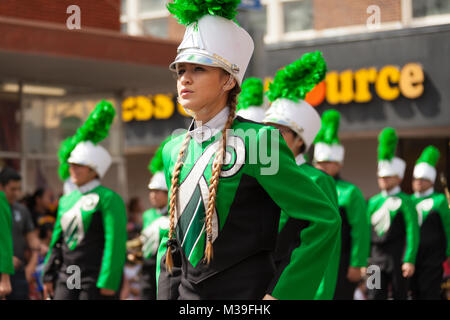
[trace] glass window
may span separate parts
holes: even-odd
[[[89,98],[89,96],[79,97],[75,97],[49,98],[40,96],[24,95],[23,101],[25,134],[25,152],[35,154],[47,154],[56,156],[61,142],[68,137],[74,134],[78,128],[82,125],[101,98]],[[116,115],[113,125],[110,130],[108,138],[104,140],[101,144],[105,146],[112,155],[120,155],[120,134],[119,117]],[[117,101],[109,96],[104,96],[106,100],[111,101],[116,108],[118,107]]]
[[[166,18],[160,18],[162,19],[157,19],[143,20],[142,23],[143,29],[143,33],[146,35],[150,35],[161,38],[167,38],[168,36],[168,19]]]
[[[423,17],[433,15],[446,14],[450,14],[450,0],[413,0],[413,17]]]
[[[38,188],[49,188],[57,197],[63,190],[63,183],[60,179],[58,173],[59,164],[57,160],[45,159],[28,159],[26,166],[26,183],[22,192],[25,194],[31,194],[35,192]]]
[[[127,33],[128,31],[128,24],[126,23],[121,23],[121,32],[123,33]]]
[[[289,32],[313,29],[313,8],[311,0],[303,0],[301,1],[291,1],[283,3],[284,27],[284,32]]]
[[[264,34],[267,33],[267,10],[266,6],[263,5],[260,9],[249,10],[248,19],[249,17],[249,22],[251,26],[251,28],[260,31],[262,31]]]
[[[167,1],[163,0],[140,0],[139,3],[139,11],[142,12],[148,12],[165,10]]]
[[[122,15],[126,15],[127,13],[127,0],[121,0],[121,10],[120,14]]]

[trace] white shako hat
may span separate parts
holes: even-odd
[[[311,90],[324,79],[327,67],[320,51],[310,53],[306,53],[298,60],[278,71],[273,81],[269,86],[269,90],[266,94],[272,103],[266,113],[263,123],[273,123],[289,127],[301,137],[305,144],[305,151],[311,146],[321,126],[320,114],[308,103],[304,99],[307,93]]]
[[[377,173],[378,177],[384,177],[397,176],[403,179],[406,166],[405,161],[395,156],[398,139],[397,135],[394,129],[389,127],[385,127],[380,133],[378,137],[379,142],[378,149],[378,169]]]
[[[314,156],[314,162],[319,162],[328,161],[342,163],[344,159],[345,152],[344,147],[340,144],[338,134],[339,125],[340,121],[340,114],[337,110],[329,109],[323,113],[322,117],[322,121],[321,128],[315,139]]]
[[[171,63],[169,68],[174,72],[177,63],[192,63],[222,68],[234,76],[237,82],[240,86],[254,49],[254,44],[252,39],[248,32],[241,27],[233,20],[236,13],[236,8],[239,3],[238,1],[223,1],[223,4],[217,6],[210,1],[198,1],[189,3],[190,8],[186,10],[186,1],[176,0],[168,5],[168,10],[178,18],[179,23],[186,25],[186,30],[182,41],[178,48],[175,61]],[[195,10],[196,14],[192,14]]]
[[[439,150],[434,146],[430,145],[425,148],[420,156],[416,162],[413,173],[413,178],[418,179],[426,179],[434,183],[436,178],[437,173],[435,166],[438,161],[440,154]]]
[[[112,162],[111,156],[105,148],[99,145],[95,145],[90,141],[85,141],[78,143],[72,152],[68,161],[69,164],[75,164],[87,166],[94,170],[98,174],[100,178],[103,178],[106,172],[109,168]]]
[[[148,185],[148,189],[151,190],[159,190],[168,191],[168,190],[165,177],[164,172],[160,171],[158,172],[156,172],[152,177],[149,184]]]
[[[257,78],[247,78],[242,84],[241,92],[238,97],[237,111],[236,115],[240,116],[247,119],[257,122],[262,122],[265,116],[264,99],[264,89],[263,84],[261,79]]]
[[[172,139],[172,135],[170,135],[164,139],[159,146],[154,155],[151,159],[149,163],[148,168],[152,176],[148,185],[148,190],[159,190],[168,191],[164,172],[163,153],[164,146]]]
[[[291,100],[282,98],[275,100],[265,114],[264,123],[272,123],[287,126],[301,137],[305,144],[305,150],[308,150],[320,129],[321,123],[320,116],[316,110],[310,105],[306,101],[302,100],[296,103]]]
[[[79,127],[74,135],[67,138],[62,142],[58,151],[59,168],[58,173],[62,181],[66,182],[71,179],[69,169],[70,163],[88,166],[94,170],[101,179],[111,165],[111,157],[107,150],[98,144],[108,136],[110,128],[113,122],[116,113],[113,105],[105,100],[101,100],[95,107],[81,127]],[[65,191],[70,192],[73,186],[72,182],[68,182],[65,186]]]

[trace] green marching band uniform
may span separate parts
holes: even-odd
[[[353,184],[340,178],[339,173],[334,177],[337,190],[339,211],[341,215],[342,222],[341,239],[341,249],[339,263],[339,270],[334,299],[352,300],[357,283],[349,281],[347,277],[348,268],[351,267],[359,268],[367,266],[370,249],[370,223],[366,213],[367,205],[363,195],[359,188]],[[315,140],[314,159],[314,163],[326,161],[331,162],[343,163],[345,150],[339,141],[338,133],[340,118],[340,113],[335,110],[331,109],[324,112],[322,116],[322,126]]]
[[[141,299],[146,300],[156,300],[156,276],[157,252],[162,238],[168,231],[169,223],[167,207],[167,201],[162,208],[154,207],[147,210],[143,213],[143,225],[140,239],[142,244],[143,262],[141,276]],[[162,156],[162,151],[165,145],[171,138],[171,135],[161,143],[150,163],[149,167],[152,177],[148,186],[149,191],[158,190],[168,192],[167,185],[165,179]]]
[[[105,174],[111,163],[111,157],[107,151],[97,143],[107,137],[109,129],[115,115],[114,107],[110,103],[103,100],[95,108],[82,127],[77,130],[76,134],[63,142],[59,151],[60,166],[59,171],[60,177],[64,180],[69,178],[69,164],[75,164],[87,166],[95,171],[99,179],[94,179],[65,195],[60,199],[56,221],[49,251],[46,257],[43,278],[44,282],[55,282],[55,299],[102,299],[99,289],[107,289],[117,291],[113,298],[117,298],[121,284],[123,269],[126,257],[126,243],[127,239],[126,224],[127,220],[125,206],[121,197],[113,191],[101,185],[100,180]],[[74,265],[79,266],[81,273],[81,290],[73,290],[77,296],[68,293],[66,283],[73,272],[69,267]]]
[[[414,299],[433,299],[437,300],[441,299],[440,291],[441,287],[443,271],[443,263],[447,257],[450,257],[450,206],[444,194],[436,193],[433,187],[421,193],[416,191],[411,197],[418,215],[418,221],[420,228],[420,240],[416,263],[415,273],[412,279],[412,291]],[[435,166],[440,156],[439,151],[435,146],[428,146],[422,153],[416,163],[413,173],[413,179],[425,179],[430,181],[434,184],[436,177],[436,171]]]
[[[0,274],[7,274],[12,275],[14,274],[13,257],[12,226],[12,217],[11,213],[10,206],[3,191],[0,191]]]
[[[169,207],[171,223],[168,235],[162,239],[157,258],[158,299],[262,299],[267,293],[278,299],[313,299],[339,237],[340,219],[335,207],[311,179],[299,170],[292,155],[278,130],[240,117],[234,118],[226,137],[226,148],[216,196],[211,220],[205,219],[209,201],[209,185],[212,172],[212,162],[217,163],[215,155],[222,147],[222,133],[230,113],[236,111],[226,107],[203,126],[197,127],[194,120],[186,135],[175,136],[163,149],[164,170],[171,200],[172,190],[176,190],[176,205]],[[209,2],[200,4],[197,9],[199,13],[193,17],[183,13],[183,0],[169,4],[169,9],[178,16],[179,20],[187,24],[185,36],[172,67],[179,62],[188,62],[220,67],[232,74],[240,86],[253,50],[253,42],[247,32],[232,21],[238,1],[230,1],[226,5],[209,7]],[[301,233],[301,245],[292,252],[290,262],[284,269],[272,291],[268,289],[275,273],[273,258],[281,210],[291,217],[308,221],[310,225]],[[171,183],[179,154],[182,149],[181,159],[177,186]],[[188,6],[195,9],[196,5],[189,2]]]
[[[410,199],[410,196],[401,191],[401,187],[397,186],[389,191],[385,190],[369,199],[368,206],[368,213],[371,223],[371,255],[369,264],[379,266],[381,273],[381,288],[369,289],[369,299],[388,299],[388,284],[392,284],[393,299],[407,299],[407,281],[402,274],[402,263],[408,263],[415,264],[419,241],[419,230],[417,214]],[[389,127],[382,130],[379,135],[378,158],[378,169],[377,174],[379,178],[397,176],[403,180],[406,163],[401,159],[394,156],[398,140],[395,130]]]
[[[304,100],[307,93],[318,83],[324,79],[326,72],[326,64],[320,52],[306,54],[300,59],[278,71],[273,81],[270,85],[267,95],[272,103],[271,107],[267,110],[264,123],[284,126],[290,129],[303,140],[304,146],[299,154],[294,156],[300,172],[312,179],[328,198],[337,210],[338,206],[335,182],[331,176],[305,162],[304,154],[312,144],[321,126],[320,116],[315,109]],[[279,273],[275,279],[280,276],[285,266],[289,264],[292,251],[301,244],[301,234],[308,225],[308,221],[295,219],[282,211],[279,226],[279,237],[275,254],[275,258]],[[330,260],[326,273],[316,294],[315,299],[333,299],[338,268],[340,244],[339,238],[334,245],[334,252]],[[305,192],[299,188],[296,192]]]

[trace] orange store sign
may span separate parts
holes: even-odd
[[[396,66],[392,65],[387,65],[378,70],[373,67],[360,69],[355,71],[349,70],[345,70],[339,73],[335,71],[328,72],[325,80],[317,85],[312,91],[307,94],[305,100],[313,106],[319,106],[325,100],[332,105],[355,103],[365,103],[371,101],[373,98],[370,88],[373,86],[378,97],[384,100],[391,101],[396,99],[401,95],[412,100],[419,97],[423,94],[424,71],[419,63],[408,63],[400,69]],[[122,101],[122,118],[124,122],[137,121],[147,121],[153,119],[168,119],[172,116],[176,109],[181,115],[189,117],[181,106],[175,103],[174,95],[170,94],[158,94],[156,95],[129,97]],[[266,77],[265,82],[265,88],[267,91],[269,83],[272,79]]]

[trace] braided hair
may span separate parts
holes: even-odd
[[[227,105],[230,109],[227,121],[222,132],[222,141],[221,146],[215,155],[212,167],[212,174],[210,180],[208,206],[205,214],[206,234],[207,243],[206,244],[204,261],[209,265],[213,257],[213,249],[212,245],[213,239],[212,230],[213,232],[212,223],[221,169],[224,161],[226,148],[227,130],[230,129],[236,114],[237,97],[241,89],[237,84],[228,92]],[[172,273],[173,264],[171,242],[172,241],[175,227],[175,207],[177,202],[177,198],[179,186],[179,179],[184,157],[191,138],[189,132],[187,132],[177,158],[172,177],[169,204],[169,240],[166,255],[165,265],[168,272]]]

